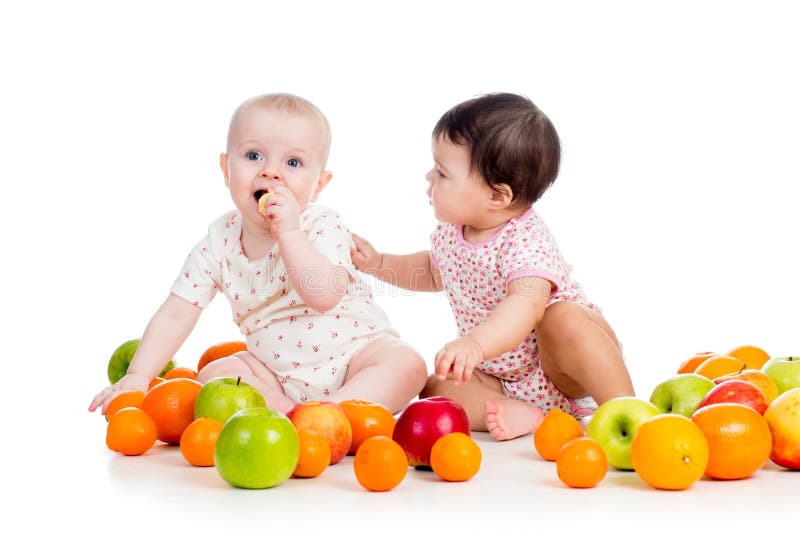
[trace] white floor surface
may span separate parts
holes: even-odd
[[[748,480],[719,482],[703,478],[686,491],[672,492],[650,489],[635,473],[611,470],[597,488],[581,490],[567,488],[557,479],[554,463],[543,461],[535,451],[530,435],[507,442],[495,442],[487,433],[473,433],[483,452],[482,468],[472,480],[461,483],[442,482],[434,473],[410,469],[404,481],[391,492],[375,493],[364,490],[355,479],[350,455],[315,479],[291,479],[277,487],[264,490],[243,490],[229,487],[212,468],[194,468],[185,461],[177,447],[159,444],[141,457],[125,457],[108,451],[104,445],[105,421],[100,417],[88,416],[76,422],[78,428],[32,446],[19,441],[21,458],[40,458],[34,466],[16,465],[13,456],[5,456],[12,470],[30,471],[21,486],[5,488],[12,493],[5,519],[24,526],[23,533],[69,526],[84,532],[319,532],[428,532],[437,527],[443,532],[470,532],[493,528],[518,532],[541,532],[544,527],[566,532],[587,528],[621,528],[625,532],[642,531],[705,532],[752,532],[754,528],[795,525],[800,473],[782,470],[770,462]]]

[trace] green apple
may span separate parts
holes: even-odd
[[[266,407],[265,399],[257,389],[250,385],[241,381],[241,377],[234,378],[226,377],[221,377],[210,380],[204,384],[199,393],[195,403],[194,414],[195,419],[202,417],[210,417],[224,424],[232,415],[242,409],[252,407]]]
[[[657,407],[647,401],[630,396],[613,398],[601,404],[594,413],[587,427],[587,435],[598,442],[606,454],[610,466],[621,470],[632,470],[630,450],[633,437],[639,426],[645,421],[661,413]]]
[[[111,384],[115,384],[125,375],[139,345],[140,339],[136,338],[125,342],[114,351],[108,362],[107,372],[108,378]],[[159,374],[162,376],[175,366],[175,362],[171,359]]]
[[[658,384],[654,389],[649,400],[663,413],[674,413],[690,417],[705,396],[715,385],[713,381],[703,376],[692,373],[685,373],[676,375]]]
[[[779,393],[783,393],[788,390],[793,388],[800,387],[800,356],[786,356],[782,357],[773,357],[764,364],[761,370],[771,378],[778,388]]]
[[[264,407],[254,407],[241,410],[228,419],[219,434],[214,451],[215,466],[221,477],[232,486],[249,489],[261,489],[276,486],[287,480],[296,468],[299,456],[299,443],[297,433],[289,419],[279,411]]]

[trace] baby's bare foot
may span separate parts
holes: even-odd
[[[537,406],[513,399],[508,399],[499,401],[488,401],[484,404],[486,428],[496,440],[509,440],[532,432],[543,417],[542,410]]]

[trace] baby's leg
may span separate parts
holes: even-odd
[[[205,366],[198,375],[198,381],[205,383],[213,378],[222,377],[241,377],[242,381],[256,388],[263,396],[268,407],[286,413],[296,404],[285,396],[283,388],[275,375],[259,360],[249,352],[244,351],[213,361]]]
[[[496,440],[508,440],[532,432],[543,417],[542,410],[533,404],[520,400],[508,397],[504,393],[500,379],[475,370],[469,383],[456,385],[450,380],[440,380],[433,375],[429,377],[425,388],[420,395],[421,398],[440,395],[447,397],[459,403],[466,410],[472,431],[489,431]]]
[[[589,395],[599,404],[618,396],[634,396],[634,390],[630,376],[624,362],[618,341],[612,329],[601,315],[594,310],[574,302],[559,302],[548,307],[541,321],[536,328],[537,341],[541,366],[545,373],[561,392],[570,397],[577,398]]]
[[[386,337],[373,341],[359,351],[350,361],[342,387],[328,398],[333,402],[354,399],[370,401],[382,404],[394,413],[399,412],[421,391],[425,383],[427,372],[425,362],[419,353],[409,345],[394,337]]]

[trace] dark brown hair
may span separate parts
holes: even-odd
[[[549,119],[527,97],[506,93],[494,93],[481,96],[458,104],[446,112],[435,125],[433,132],[435,138],[443,136],[452,143],[466,146],[469,151],[471,169],[481,175],[488,185],[494,189],[500,184],[507,184],[513,192],[512,204],[519,206],[535,203],[555,180],[558,173],[560,158],[560,142],[556,131]]]

